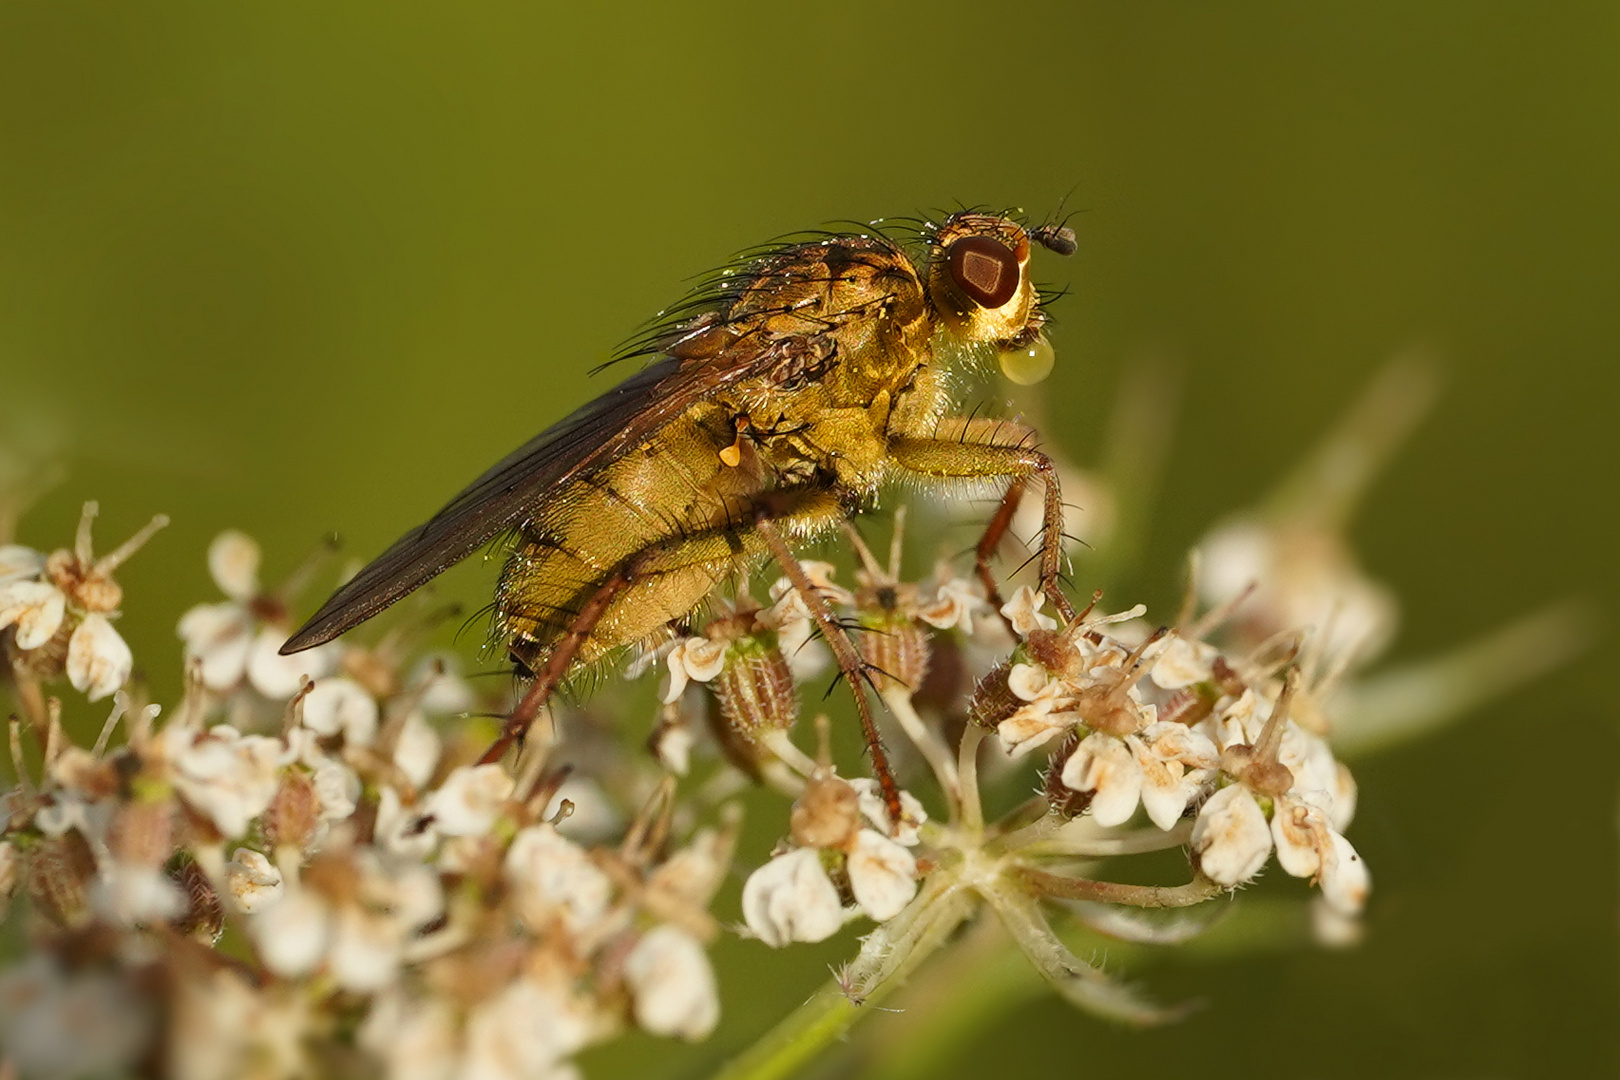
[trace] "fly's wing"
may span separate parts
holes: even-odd
[[[329,641],[388,607],[525,518],[554,488],[586,475],[643,442],[693,404],[728,385],[760,372],[773,352],[739,343],[722,359],[664,357],[545,430],[492,467],[423,525],[411,530],[343,586],[279,650],[284,654],[294,653]]]

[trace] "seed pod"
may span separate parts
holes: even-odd
[[[747,741],[756,742],[765,731],[790,729],[797,717],[798,704],[795,686],[787,663],[774,641],[758,637],[743,637],[730,644],[723,670],[710,684],[720,705],[721,713],[727,725]]]
[[[286,846],[304,850],[313,838],[320,823],[320,801],[311,778],[305,771],[296,768],[284,771],[281,783],[269,807],[263,815],[262,824],[265,840],[270,849]]]
[[[993,732],[1024,703],[1009,690],[1008,679],[1013,661],[1008,660],[1000,663],[980,679],[970,700],[968,714],[970,721]]]
[[[1074,729],[1067,734],[1057,750],[1052,753],[1041,775],[1042,791],[1052,812],[1067,819],[1077,817],[1085,811],[1091,803],[1094,793],[1089,791],[1082,792],[1069,787],[1061,779],[1064,765],[1079,745],[1082,735],[1080,729]]]
[[[189,855],[181,855],[170,867],[168,874],[178,887],[186,905],[185,911],[172,922],[178,932],[206,945],[213,945],[222,933],[224,922],[224,906],[204,872]]]
[[[896,683],[912,693],[922,686],[929,670],[930,658],[930,637],[914,620],[897,615],[884,617],[865,626],[859,641],[864,660],[875,669],[873,677],[880,691]]]
[[[27,850],[28,875],[27,880],[28,893],[35,907],[51,921],[62,928],[82,925],[89,918],[88,887],[96,871],[95,857],[87,841],[77,829],[68,829],[59,836],[42,838]]]

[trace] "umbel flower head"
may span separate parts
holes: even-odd
[[[220,534],[206,560],[224,599],[192,606],[179,622],[186,690],[168,706],[147,703],[113,623],[125,600],[113,572],[164,520],[99,559],[90,548],[91,503],[71,549],[0,548],[0,650],[16,713],[8,731],[14,780],[0,798],[0,913],[19,925],[24,953],[0,961],[0,1076],[164,1075],[196,1080],[220,1077],[556,1078],[578,1076],[577,1055],[632,1028],[670,1040],[703,1040],[721,1023],[726,989],[709,954],[729,934],[753,964],[858,927],[854,959],[773,1038],[832,1039],[973,919],[998,924],[1059,995],[1093,1014],[1140,1025],[1179,1016],[1083,960],[1076,934],[1175,944],[1202,924],[1154,916],[1228,897],[1277,865],[1277,892],[1311,899],[1322,941],[1353,941],[1372,879],[1351,838],[1357,787],[1336,748],[1342,709],[1367,685],[1370,582],[1359,578],[1343,608],[1321,598],[1359,570],[1343,558],[1233,590],[1216,541],[1190,586],[1183,610],[1159,622],[1140,606],[1061,617],[1015,575],[946,558],[908,579],[899,534],[883,566],[852,531],[855,566],[807,562],[756,602],[743,585],[645,651],[628,673],[664,668],[659,701],[607,685],[579,706],[556,709],[512,763],[479,763],[513,688],[461,679],[454,658],[422,651],[428,619],[410,611],[378,637],[279,658],[298,580],[266,591],[256,542],[238,531]],[[837,761],[826,717],[802,724],[806,704],[825,692],[826,654],[811,614],[824,604],[854,636],[904,788],[886,791],[854,754]],[[765,845],[739,849],[741,789],[750,786]],[[1421,726],[1445,695],[1422,685],[1404,723]],[[1165,884],[1146,885],[1135,860],[1154,854]],[[1325,610],[1319,622],[1283,626],[1288,612]],[[728,879],[742,881],[740,898],[715,906]],[[1455,687],[1459,663],[1446,657],[1440,687]],[[1354,610],[1359,631],[1348,635],[1332,613]],[[1253,515],[1277,539],[1287,517]],[[1112,491],[1105,503],[1127,516],[1129,492]],[[1477,679],[1504,685],[1497,663]]]

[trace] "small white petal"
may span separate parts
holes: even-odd
[[[933,601],[918,612],[918,619],[941,630],[955,627],[965,634],[972,634],[975,613],[987,605],[973,585],[961,579],[951,578],[939,586]]]
[[[66,608],[66,599],[63,593],[50,583],[30,580],[15,580],[0,586],[0,630],[15,624],[15,644],[20,651],[28,651],[42,646],[55,635],[63,620]]]
[[[746,924],[760,940],[773,947],[780,947],[792,941],[816,942],[827,939],[843,925],[844,916],[837,892],[822,865],[817,849],[801,848],[775,857],[752,873],[745,883],[742,896],[742,907]]]
[[[438,733],[420,713],[412,712],[406,718],[401,728],[394,754],[395,764],[413,785],[420,788],[427,784],[437,766],[441,753],[441,745]]]
[[[1330,853],[1332,829],[1326,813],[1311,803],[1285,796],[1277,800],[1270,826],[1277,853],[1278,863],[1290,875],[1303,878],[1314,878],[1321,870],[1323,858]]]
[[[321,647],[287,656],[280,655],[279,650],[287,637],[285,632],[265,626],[255,638],[249,652],[247,674],[249,681],[258,692],[268,698],[280,701],[289,699],[300,689],[305,676],[314,681],[327,674],[331,668],[333,652],[330,647]]]
[[[381,989],[393,981],[400,967],[404,929],[393,920],[348,905],[339,911],[332,923],[330,944],[327,955],[328,971],[337,985],[354,993],[370,993]]]
[[[257,912],[278,901],[285,890],[281,873],[262,853],[246,848],[238,848],[225,868],[227,889],[240,911],[250,914]]]
[[[222,592],[231,599],[243,603],[249,602],[260,593],[258,572],[261,558],[259,545],[251,537],[237,530],[226,530],[214,538],[208,549],[207,560],[211,576]]]
[[[917,889],[915,858],[907,848],[873,830],[863,829],[857,833],[852,849],[848,853],[847,870],[852,891],[859,906],[876,921],[884,921],[899,913],[913,898]]]
[[[1192,834],[1191,845],[1201,871],[1218,884],[1230,888],[1249,880],[1259,872],[1271,851],[1272,837],[1263,812],[1248,789],[1240,784],[1233,784],[1215,793],[1201,808]]]
[[[96,701],[110,696],[123,686],[131,671],[133,662],[131,650],[104,615],[92,614],[85,616],[70,637],[65,669],[72,685],[85,694],[88,700]]]
[[[1143,780],[1142,770],[1130,748],[1120,739],[1100,733],[1093,733],[1081,741],[1064,764],[1061,774],[1062,783],[1073,790],[1093,793],[1090,810],[1096,823],[1107,827],[1122,824],[1133,815],[1140,800]]]
[[[235,688],[245,675],[255,622],[250,612],[236,603],[194,605],[181,618],[176,631],[184,643],[186,660],[200,662],[200,678],[205,687],[217,693],[225,693]]]
[[[1323,898],[1338,912],[1345,915],[1357,915],[1364,907],[1370,887],[1370,874],[1363,859],[1346,838],[1334,831],[1330,836],[1330,850],[1324,857],[1320,882]]]
[[[1042,692],[1053,682],[1045,668],[1036,665],[1024,663],[1016,663],[1010,668],[1007,678],[1008,689],[1016,697],[1025,702],[1032,702],[1041,696]]]
[[[859,811],[877,831],[888,837],[892,831],[890,816],[883,797],[881,786],[875,778],[863,777],[847,781],[857,791]],[[891,838],[907,847],[915,846],[919,841],[920,826],[928,821],[927,811],[909,791],[899,792],[902,818],[899,831]]]
[[[1011,624],[1015,632],[1021,637],[1026,637],[1035,629],[1052,630],[1056,628],[1057,621],[1039,612],[1045,599],[1043,595],[1026,585],[1019,588],[1012,597],[1001,609],[1001,613]]]
[[[428,809],[434,816],[435,827],[444,836],[476,836],[488,833],[500,815],[515,786],[514,781],[499,764],[490,764],[460,767],[451,772],[429,799]]]
[[[376,734],[379,718],[378,704],[361,685],[341,675],[318,679],[302,702],[302,718],[304,726],[322,737],[342,735],[347,745],[368,746]]]
[[[8,544],[0,546],[0,586],[17,579],[38,577],[44,568],[46,561],[44,554],[22,545]]]
[[[319,817],[328,822],[345,820],[355,812],[362,789],[361,781],[353,769],[338,760],[326,759],[316,766],[312,778],[313,785],[319,806]]]
[[[1072,711],[1053,711],[1054,698],[1044,698],[1020,707],[998,725],[997,733],[1011,757],[1018,758],[1047,743],[1057,736],[1066,733],[1081,720],[1080,714]]]
[[[699,1040],[710,1034],[719,1020],[719,1005],[714,973],[703,947],[688,934],[666,923],[646,933],[624,960],[624,976],[633,996],[635,1020],[642,1029],[656,1035]]]
[[[300,977],[313,971],[325,955],[331,936],[331,917],[326,905],[307,889],[288,890],[277,902],[270,904],[252,918],[250,929],[260,956],[266,967],[276,974],[290,978]]]

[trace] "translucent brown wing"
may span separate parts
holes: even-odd
[[[547,429],[489,469],[423,525],[408,532],[337,591],[279,650],[285,655],[323,644],[375,615],[529,516],[535,506],[557,487],[584,476],[640,444],[696,402],[730,384],[754,374],[771,359],[771,350],[739,346],[720,357],[707,359],[663,357]]]

